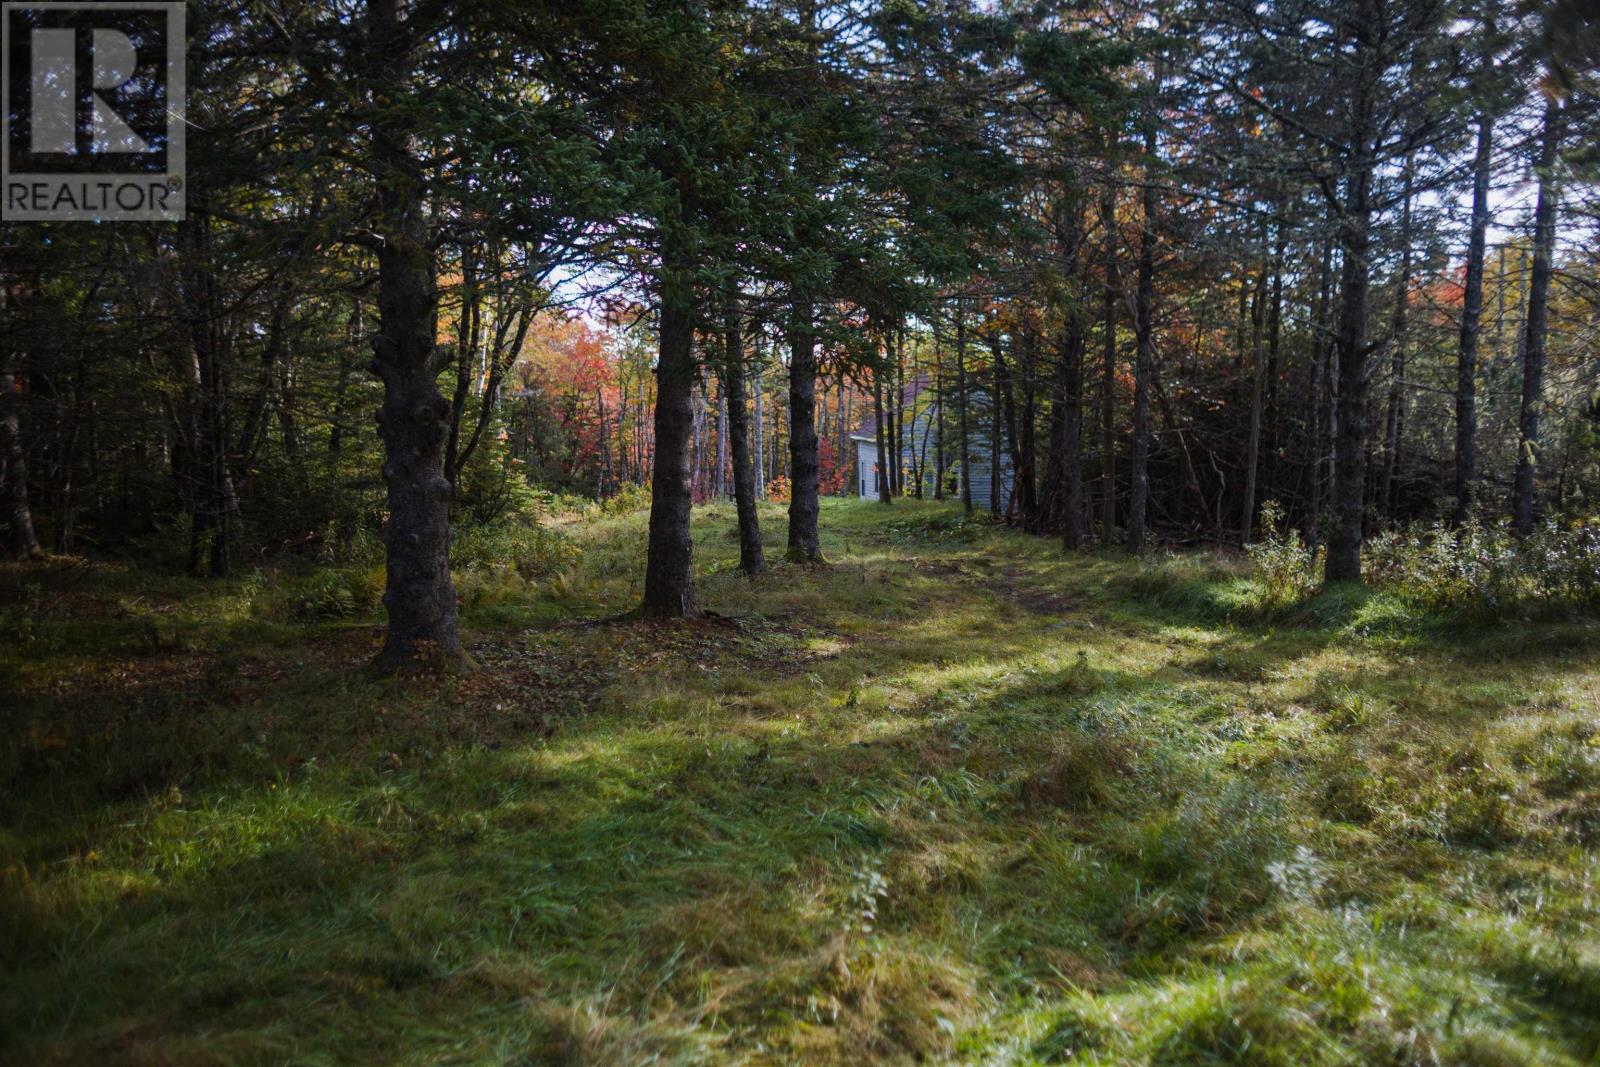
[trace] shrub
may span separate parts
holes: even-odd
[[[628,483],[620,487],[617,492],[602,502],[601,509],[604,514],[611,515],[629,514],[650,509],[652,498],[650,486]]]
[[[1297,530],[1285,528],[1283,507],[1275,501],[1267,501],[1261,510],[1262,539],[1247,546],[1246,551],[1255,565],[1265,588],[1265,598],[1271,605],[1283,605],[1298,601],[1313,592],[1319,583],[1321,551],[1306,546]]]
[[[1389,531],[1367,541],[1362,562],[1368,584],[1393,594],[1408,608],[1436,614],[1471,614],[1490,617],[1600,610],[1600,525],[1588,521],[1566,528],[1548,522],[1528,537],[1516,537],[1507,522],[1487,524],[1475,520],[1455,529],[1442,523]],[[1283,529],[1281,507],[1270,501],[1262,510],[1263,537],[1246,548],[1269,605],[1282,606],[1306,600],[1318,589],[1323,552],[1306,547],[1297,531]]]
[[[1600,528],[1586,523],[1566,530],[1549,522],[1524,539],[1514,535],[1506,522],[1489,525],[1474,521],[1456,530],[1439,524],[1391,532],[1374,539],[1368,546],[1368,574],[1373,582],[1391,588],[1409,603],[1431,612],[1470,612],[1489,615],[1600,607]]]

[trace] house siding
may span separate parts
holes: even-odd
[[[916,487],[909,482],[917,457],[924,457],[923,496],[932,497],[934,489],[934,443],[933,410],[930,404],[917,411],[905,424],[902,466],[908,481],[907,489],[914,493]],[[972,498],[974,509],[990,510],[994,483],[990,458],[988,419],[974,419],[969,426],[968,441]],[[856,490],[861,499],[874,499],[878,497],[876,436],[859,432],[852,437],[856,446]],[[945,494],[959,500],[959,460],[955,453],[958,446],[947,422],[947,487],[953,482],[954,488]],[[1012,482],[1010,457],[1002,450],[1000,461],[1000,511],[1004,511],[1009,504]],[[981,411],[987,408],[987,397],[975,392],[970,398]]]

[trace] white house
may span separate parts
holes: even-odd
[[[936,465],[938,404],[926,377],[920,377],[906,386],[901,398],[905,415],[900,460],[903,485],[912,493],[919,476],[923,484],[923,496],[933,497]],[[973,508],[990,511],[994,481],[990,459],[990,404],[986,391],[969,387],[967,448]],[[878,463],[875,416],[850,436],[856,451],[856,483],[859,498],[877,499],[881,472]],[[946,498],[960,499],[960,447],[957,420],[953,410],[945,412]],[[1010,458],[1002,447],[1000,467],[1000,510],[1008,505],[1012,483]]]

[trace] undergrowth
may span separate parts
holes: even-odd
[[[1600,633],[1577,607],[1529,623],[1427,603],[1397,588],[1275,591],[1247,559],[1192,553],[1138,565],[1111,554],[1074,554],[931,503],[827,503],[823,517],[828,569],[782,564],[782,507],[762,509],[772,571],[753,580],[738,574],[731,505],[695,509],[699,595],[719,617],[696,624],[594,623],[638,597],[644,517],[630,505],[559,518],[549,543],[468,555],[457,571],[477,676],[372,684],[359,671],[378,641],[380,571],[367,564],[211,583],[104,568],[7,572],[0,790],[0,1058],[22,1063],[1011,1064],[1587,1064],[1600,1054],[1600,943],[1594,935],[1600,831]]]

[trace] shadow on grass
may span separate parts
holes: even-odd
[[[802,962],[831,945],[856,943],[864,871],[885,873],[874,926],[889,945],[945,938],[936,958],[982,969],[1001,985],[1114,975],[1119,961],[1081,947],[1111,938],[1131,951],[1173,953],[1250,914],[1264,898],[1261,860],[1279,840],[1243,792],[1229,792],[1214,813],[1150,787],[1161,767],[1113,705],[1140,696],[1148,678],[1072,665],[955,705],[924,704],[888,715],[870,742],[847,742],[826,723],[787,737],[759,719],[688,730],[613,712],[579,722],[556,745],[473,751],[420,770],[310,772],[267,792],[218,789],[153,805],[142,817],[87,831],[82,845],[126,872],[120,891],[76,897],[35,896],[11,945],[39,1036],[130,1012],[160,1012],[181,1032],[245,1026],[264,1017],[325,1016],[444,988],[493,960],[527,960],[541,999],[573,998],[604,983],[627,1014],[663,996],[692,1007],[712,994],[725,1024],[761,1030],[806,1015],[842,981],[834,965]],[[863,1015],[880,1052],[924,1054],[929,1036],[907,1037],[906,1021]],[[479,999],[504,1009],[529,998],[528,988],[490,988]],[[739,976],[756,963],[797,977],[764,986]],[[77,1000],[66,991],[89,976],[121,975]],[[931,969],[904,975],[907,990],[932,982]],[[711,703],[709,686],[682,699]]]
[[[423,686],[355,683],[338,657],[255,678],[253,660],[197,695],[134,702],[98,737],[96,711],[36,692],[39,722],[81,714],[87,749],[42,744],[23,777],[5,864],[8,925],[5,954],[20,977],[0,1003],[46,1053],[114,1062],[71,1043],[126,1025],[154,1026],[163,1052],[231,1035],[241,1060],[269,1059],[287,1047],[347,1060],[501,1059],[547,1042],[550,1058],[644,1063],[673,1034],[766,1051],[784,1062],[938,1061],[997,1003],[1125,988],[1129,977],[1171,976],[1229,938],[1277,936],[1272,865],[1293,854],[1307,827],[1272,763],[1240,759],[1239,743],[1217,729],[1254,714],[1248,695],[1213,683],[1249,683],[1342,642],[1375,610],[1372,595],[1329,599],[1315,619],[1285,629],[1268,619],[1214,625],[1222,598],[1130,596],[1113,581],[1124,565],[1023,552],[986,567],[955,539],[813,572],[782,571],[754,583],[718,572],[705,583],[713,604],[758,606],[766,627],[746,636],[686,627],[537,628],[495,638],[482,678]],[[1168,631],[1205,624],[1205,653],[1175,663]],[[1549,1005],[1573,1013],[1589,1005],[1582,987]]]

